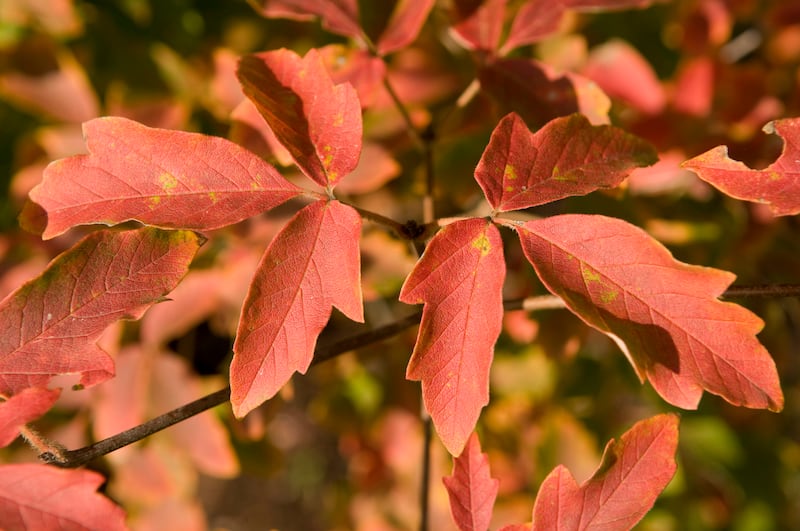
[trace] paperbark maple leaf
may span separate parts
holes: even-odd
[[[502,326],[502,289],[505,276],[505,265],[501,238],[497,227],[483,219],[467,219],[445,226],[429,243],[423,255],[401,288],[400,301],[411,304],[425,303],[416,344],[407,369],[407,379],[422,381],[423,400],[443,443],[451,454],[458,455],[475,427],[481,409],[489,401],[489,373],[495,344]]]
[[[800,157],[800,118],[791,118],[770,122],[762,129],[769,134],[777,134],[784,140],[784,146],[781,154],[777,160],[762,170],[750,169],[741,162],[729,159],[726,146],[719,146],[683,163],[683,167],[693,171],[702,179],[728,195],[738,199],[767,204],[775,215],[792,215],[800,213],[800,170],[798,164]]]
[[[287,181],[270,165],[255,155],[226,139],[193,133],[150,128],[128,119],[117,117],[107,117],[88,121],[83,127],[89,153],[55,161],[45,169],[43,181],[30,192],[30,198],[47,212],[47,226],[42,236],[46,239],[59,235],[75,225],[97,223],[110,225],[132,220],[159,227],[209,230],[232,224],[272,208],[299,194],[301,190]]]
[[[444,477],[443,481],[449,495],[451,513],[459,529],[467,531],[483,531],[489,529],[494,504],[499,487],[499,480],[491,478],[488,460],[486,454],[481,453],[481,447],[477,436],[474,432],[470,437],[461,455],[454,460],[453,476]]]
[[[542,484],[537,496],[533,513],[533,531],[602,530],[630,529],[649,511],[657,497],[673,477],[676,469],[675,455],[678,438],[678,416],[670,414],[665,414],[638,422],[616,442],[612,439],[606,447],[600,466],[592,477],[579,486],[566,468],[561,464],[549,474]]]
[[[592,126],[584,116],[576,114],[552,120],[536,133],[531,133],[521,118],[513,113],[503,118],[495,129],[475,171],[475,176],[493,209],[500,212],[527,208],[575,195],[584,195],[597,189],[618,186],[633,168],[652,165],[657,159],[656,151],[645,141],[620,129],[608,125]]]
[[[312,361],[317,337],[329,319],[333,305],[354,321],[364,322],[360,277],[359,239],[362,219],[355,210],[337,201],[320,200],[307,206],[295,215],[270,244],[259,265],[242,309],[230,372],[232,405],[236,416],[241,417],[274,395],[289,379],[296,370],[304,374]]]
[[[550,120],[577,112],[584,114],[592,124],[609,124],[610,100],[596,84],[587,78],[571,72],[561,73],[544,63],[522,58],[501,58],[490,61],[481,68],[478,73],[481,89],[491,96],[502,112],[515,112],[523,118],[529,127],[536,128],[540,127]]]
[[[0,401],[0,448],[9,445],[19,434],[19,430],[21,426],[38,418],[48,411],[59,397],[61,391],[41,388],[28,388],[4,401]]]
[[[704,390],[720,396],[732,404],[777,411],[783,408],[783,398],[774,361],[755,336],[764,325],[760,318],[741,306],[717,300],[735,278],[732,273],[683,263],[674,259],[668,250],[642,230],[618,219],[586,215],[559,215],[516,226],[524,252],[547,288],[564,300],[569,308],[588,324],[614,338],[625,352],[642,381],[648,379],[659,394],[670,403],[682,408],[695,409]]]
[[[361,150],[362,132],[361,107],[355,89],[349,84],[334,85],[319,53],[312,48],[303,59],[290,50],[281,49],[243,57],[240,61],[237,75],[247,96],[253,103],[304,174],[321,186],[332,188],[357,166]]]
[[[319,16],[324,27],[332,32],[359,40],[363,40],[365,31],[362,27],[362,14],[357,0],[253,0],[265,17],[279,17],[297,20],[309,20]],[[372,3],[368,6],[373,11],[384,9],[389,16],[384,27],[378,28],[378,35],[373,35],[378,53],[384,55],[403,48],[415,40],[435,1],[431,0],[395,0],[391,2]]]
[[[126,232],[100,231],[88,236],[56,258],[41,275],[23,285],[0,302],[0,393],[10,395],[29,387],[43,387],[56,374],[81,374],[81,383],[87,386],[96,384],[114,375],[113,362],[95,343],[105,328],[116,320],[140,318],[148,306],[163,299],[175,286],[184,275],[201,242],[198,235],[189,231],[163,231],[152,227]]]
[[[126,529],[124,511],[107,498],[95,491],[105,480],[100,474],[87,470],[67,470],[41,464],[9,464],[0,466],[0,521],[5,531],[47,530],[60,531],[121,531]]]

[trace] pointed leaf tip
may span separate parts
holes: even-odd
[[[95,343],[105,328],[117,320],[139,318],[148,307],[174,288],[186,272],[199,246],[197,235],[190,231],[163,231],[151,227],[126,232],[102,231],[91,234],[53,260],[42,274],[23,285],[0,303],[0,393],[13,394],[29,387],[44,387],[53,376],[60,374],[81,374],[81,385],[91,386],[114,375],[114,363]]]
[[[400,301],[411,304],[425,303],[417,340],[407,371],[407,377],[412,380],[421,380],[424,404],[431,416],[440,438],[451,454],[458,455],[472,432],[482,409],[489,401],[489,373],[495,345],[502,325],[502,290],[505,272],[502,241],[497,226],[483,219],[468,219],[447,225],[433,238],[401,289]]]
[[[132,220],[157,227],[211,230],[232,224],[272,208],[299,194],[300,189],[288,182],[269,164],[243,148],[225,139],[198,134],[147,127],[134,121],[118,117],[105,117],[86,122],[83,127],[89,153],[55,161],[46,167],[43,181],[30,192],[30,198],[46,211],[46,226],[42,238],[50,239],[77,225],[92,224],[112,225]],[[36,224],[36,216],[27,213],[27,224]]]
[[[322,187],[333,187],[356,167],[359,160],[362,143],[362,125],[361,108],[356,91],[349,83],[334,85],[319,53],[313,49],[302,58],[290,50],[282,49],[243,57],[240,61],[237,74],[245,94],[252,101],[278,139],[285,147],[304,174]]]
[[[741,306],[717,299],[734,280],[734,275],[724,271],[682,263],[674,259],[668,250],[642,230],[618,219],[588,215],[559,215],[525,223],[518,230],[524,253],[547,288],[563,299],[569,308],[588,324],[618,341],[642,380],[648,379],[659,394],[671,404],[688,409],[696,408],[704,390],[720,396],[732,404],[777,411],[783,407],[783,397],[774,361],[755,336],[763,326],[762,320]]]
[[[536,133],[531,133],[522,119],[513,113],[503,118],[495,129],[476,169],[475,176],[491,206],[497,211],[517,210],[552,202],[569,196],[584,195],[601,188],[618,186],[634,168],[651,165],[657,161],[656,151],[648,143],[618,128],[606,125],[594,126],[582,115],[576,114],[552,120]]]
[[[362,219],[353,208],[336,201],[320,200],[305,207],[296,214],[274,239],[261,259],[244,303],[234,346],[234,357],[230,368],[231,400],[235,415],[241,417],[274,395],[297,370],[304,374],[312,361],[317,338],[327,322],[334,306],[351,319],[360,322],[364,320],[361,288],[359,239]]]
[[[682,166],[694,172],[702,179],[726,194],[737,199],[766,204],[774,214],[779,216],[800,214],[800,173],[797,162],[800,157],[800,118],[789,118],[768,123],[763,130],[769,134],[777,134],[784,140],[784,146],[777,160],[762,170],[751,169],[741,162],[730,159],[726,146],[719,146],[684,162]]]
[[[459,457],[455,458],[452,476],[444,477],[443,481],[449,495],[451,513],[458,528],[463,531],[482,531],[488,529],[492,515],[494,503],[499,489],[499,480],[491,478],[487,455],[481,452],[480,441],[474,432],[470,437],[463,451]]]
[[[630,529],[650,510],[656,499],[672,478],[676,469],[675,455],[678,438],[678,416],[671,414],[664,414],[638,422],[616,442],[612,439],[607,445],[600,465],[592,477],[579,486],[566,468],[561,464],[550,473],[542,484],[537,496],[534,508],[533,530],[574,529]]]

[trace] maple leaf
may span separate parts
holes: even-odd
[[[483,0],[477,8],[473,8],[474,2],[456,2],[456,15],[461,15],[452,27],[452,32],[454,36],[466,49],[479,50],[490,53],[498,48],[502,31],[506,4],[506,0]]]
[[[655,0],[559,0],[568,8],[576,10],[587,11],[603,11],[622,10],[636,8],[645,8],[652,4]]]
[[[59,397],[61,391],[41,388],[27,388],[21,392],[0,403],[0,447],[4,447],[10,444],[19,434],[19,430],[21,426],[38,418],[48,411]]]
[[[717,299],[736,278],[732,273],[683,263],[674,259],[668,250],[642,230],[618,219],[591,215],[559,215],[516,226],[524,252],[547,288],[563,299],[569,308],[588,324],[614,338],[623,349],[643,382],[647,378],[664,399],[681,408],[696,409],[704,389],[734,404],[777,411],[783,408],[783,398],[774,361],[755,336],[763,326],[762,320],[743,307]]]
[[[451,513],[459,529],[469,531],[483,531],[489,528],[494,504],[499,487],[499,480],[491,478],[488,460],[486,454],[481,453],[480,441],[474,432],[470,437],[461,455],[454,460],[453,476],[444,477],[443,481],[449,495]]]
[[[592,477],[579,486],[566,468],[561,464],[549,474],[542,484],[536,498],[533,514],[533,530],[605,530],[630,529],[649,511],[657,497],[670,481],[676,470],[675,454],[678,440],[678,416],[671,414],[663,414],[638,422],[616,442],[612,439],[606,446],[600,466]]]
[[[105,480],[100,474],[87,470],[68,470],[40,464],[9,464],[0,466],[0,520],[5,531],[23,531],[37,529],[72,531],[78,530],[95,531],[111,531],[127,529],[124,521],[125,515],[122,509],[96,491]]]
[[[584,116],[576,114],[552,120],[536,133],[531,133],[521,118],[513,113],[503,118],[495,129],[475,171],[475,177],[483,190],[489,203],[495,211],[517,210],[543,204],[574,195],[584,195],[597,189],[617,186],[636,167],[648,166],[657,160],[656,152],[648,143],[620,129],[608,125],[592,126]]]
[[[285,18],[303,21],[311,20],[316,17],[320,18],[324,27],[334,33],[350,37],[358,37],[362,34],[359,22],[358,0],[250,0],[263,16],[271,18]]]
[[[800,172],[796,161],[800,158],[800,118],[790,118],[770,122],[762,129],[769,134],[778,134],[784,141],[783,149],[777,160],[762,170],[755,170],[738,161],[730,159],[726,146],[719,146],[684,162],[682,166],[694,172],[701,178],[729,196],[739,199],[766,204],[775,215],[792,215],[800,213]]]
[[[364,322],[360,276],[359,239],[362,219],[353,208],[336,201],[320,200],[307,206],[297,213],[273,240],[261,260],[243,306],[234,347],[234,355],[230,370],[231,398],[235,415],[241,417],[274,395],[289,379],[296,370],[304,374],[312,361],[317,337],[329,319],[333,305],[354,321]]]
[[[243,57],[240,61],[237,75],[247,96],[253,103],[304,174],[321,186],[333,188],[337,182],[355,168],[360,156],[362,137],[361,107],[355,89],[349,84],[334,85],[319,53],[312,48],[303,59],[290,50],[282,49]]]
[[[421,380],[424,403],[443,443],[451,454],[458,455],[475,427],[481,409],[489,401],[489,373],[495,343],[502,327],[502,290],[505,274],[502,241],[497,227],[483,219],[469,219],[455,222],[446,226],[434,236],[401,289],[400,301],[411,304],[425,303],[416,344],[407,369],[407,379]]]
[[[164,231],[152,228],[124,232],[102,231],[91,234],[53,260],[44,272],[9,295],[0,304],[0,393],[13,394],[29,387],[42,387],[56,374],[81,374],[81,384],[88,386],[101,382],[114,374],[113,362],[95,343],[105,328],[119,319],[137,319],[148,306],[161,300],[183,277],[201,242],[198,235],[189,231]]]
[[[59,235],[75,225],[95,223],[110,225],[132,220],[159,227],[209,230],[232,224],[276,206],[299,194],[300,189],[286,181],[274,168],[255,155],[226,139],[191,133],[150,128],[126,118],[106,117],[86,122],[83,127],[89,153],[55,161],[45,169],[43,181],[30,192],[30,198],[47,212],[47,226],[42,236],[46,239]]]
[[[564,7],[560,1],[544,0],[529,0],[522,6],[513,18],[512,25],[507,38],[500,51],[501,56],[516,48],[537,42],[555,32],[559,27],[564,11]]]
[[[305,21],[320,17],[323,27],[332,32],[363,41],[365,36],[359,4],[358,0],[251,0],[265,17],[286,18]],[[377,42],[375,48],[379,54],[384,55],[400,49],[414,41],[436,0],[393,0],[395,1],[369,5],[371,11],[385,10],[389,16],[384,26],[377,29]]]
[[[587,78],[571,72],[560,73],[546,64],[528,59],[514,58],[503,58],[493,60],[482,66],[478,72],[481,89],[487,93],[504,113],[517,112],[530,127],[537,128],[553,118],[579,112],[583,114],[594,124],[609,123],[610,100],[595,83]]]
[[[621,40],[614,40],[594,48],[582,72],[584,76],[596,82],[608,96],[623,100],[633,107],[647,114],[656,114],[662,111],[666,103],[666,93],[654,69],[648,62],[635,48]]]

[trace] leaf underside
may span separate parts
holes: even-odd
[[[451,515],[461,531],[483,531],[489,528],[494,504],[499,487],[499,480],[491,478],[487,455],[482,453],[478,436],[474,432],[470,437],[461,455],[454,460],[453,475],[442,478],[450,500]]]

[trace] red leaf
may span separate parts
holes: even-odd
[[[678,437],[678,416],[671,414],[664,414],[638,422],[616,442],[612,439],[606,447],[600,466],[592,477],[579,486],[566,468],[561,464],[550,473],[541,486],[534,507],[533,530],[607,530],[630,529],[649,511],[657,497],[670,481],[676,470],[675,455]]]
[[[499,480],[491,478],[487,456],[482,453],[478,437],[474,432],[470,437],[461,455],[454,460],[453,476],[442,478],[449,495],[451,513],[456,524],[461,530],[476,531],[484,531],[488,529],[492,515],[493,509],[499,486]]]
[[[117,320],[140,317],[148,306],[162,299],[182,278],[201,242],[195,233],[187,231],[162,231],[151,227],[133,231],[121,232],[103,231],[92,234],[55,259],[41,275],[25,284],[0,303],[0,393],[12,394],[29,387],[43,387],[53,375],[80,373],[82,385],[93,385],[113,376],[113,362],[95,343],[105,328]]]
[[[595,83],[572,72],[560,73],[545,64],[527,59],[513,58],[495,60],[481,68],[478,74],[482,89],[494,99],[502,113],[515,112],[521,116],[530,127],[538,128],[551,119],[580,111],[594,124],[609,123],[608,114],[611,102]]]
[[[564,12],[564,8],[560,1],[546,0],[528,0],[519,10],[513,20],[510,32],[501,50],[501,56],[516,48],[537,42],[550,35],[558,29]]]
[[[577,10],[592,11],[602,11],[623,10],[637,8],[645,8],[652,4],[654,0],[561,0],[566,7]]]
[[[257,6],[263,16],[271,18],[285,18],[304,21],[317,17],[321,18],[323,26],[332,32],[350,37],[358,37],[362,34],[359,23],[358,4],[357,0],[253,0],[253,4]]]
[[[651,114],[656,114],[662,111],[666,103],[666,94],[654,70],[644,57],[633,47],[622,41],[612,41],[599,46],[593,49],[583,73],[587,77],[595,81],[607,95],[613,98],[618,98],[644,113]]]
[[[334,85],[319,53],[312,48],[303,59],[290,50],[282,49],[243,57],[240,62],[237,74],[247,96],[252,100],[279,140],[287,149],[303,172],[321,186],[332,187],[355,168],[359,160],[362,138],[361,108],[355,89],[349,84]]]
[[[360,255],[358,246],[362,220],[355,210],[339,202],[322,200],[309,205],[296,214],[274,239],[261,260],[244,304],[234,347],[234,356],[231,366],[231,399],[235,415],[241,417],[274,395],[289,379],[295,371],[305,373],[312,360],[317,338],[330,316],[333,305],[354,321],[364,322],[360,278]]]
[[[592,126],[584,116],[577,114],[552,120],[536,133],[531,133],[521,118],[514,113],[503,118],[494,131],[475,172],[475,177],[483,190],[491,206],[497,211],[517,210],[543,204],[574,195],[585,195],[597,189],[618,186],[633,168],[652,164],[658,159],[655,150],[646,142],[613,126]]]
[[[95,491],[105,480],[100,474],[87,470],[67,470],[39,464],[11,464],[0,466],[0,518],[4,531],[51,530],[75,531],[84,530],[110,531],[126,529],[123,510],[108,499]]]
[[[423,400],[441,439],[451,454],[458,455],[475,427],[481,409],[489,401],[489,372],[495,343],[501,330],[503,313],[502,290],[505,273],[502,243],[498,228],[483,219],[467,219],[447,225],[430,242],[423,255],[401,288],[400,301],[411,304],[425,304],[417,341],[407,371],[407,379],[422,381]]]
[[[452,27],[454,34],[465,48],[491,52],[496,50],[499,44],[504,22],[506,0],[484,0],[478,8],[470,11],[468,15],[460,20]]]
[[[60,395],[60,390],[53,390],[41,388],[28,388],[0,403],[0,447],[4,447],[10,444],[18,435],[21,426],[38,418],[50,409]]]
[[[615,338],[626,353],[642,381],[647,378],[664,399],[679,407],[695,409],[704,389],[734,404],[777,411],[783,407],[783,399],[774,362],[755,336],[763,326],[763,321],[743,307],[717,299],[733,281],[734,275],[725,271],[685,264],[674,259],[667,249],[640,229],[618,219],[584,215],[558,215],[517,226],[524,252],[549,290],[564,299],[569,308],[591,326]]]
[[[30,197],[47,211],[48,222],[43,238],[52,238],[79,224],[102,223],[109,225],[131,220],[162,227],[210,230],[234,223],[274,207],[297,195],[301,191],[281,177],[274,168],[253,154],[226,139],[185,132],[153,129],[124,118],[108,117],[86,122],[83,128],[90,154],[71,157],[53,162],[46,168],[43,182],[31,191]]]
[[[784,146],[781,154],[777,160],[762,170],[752,170],[741,162],[729,159],[726,146],[719,146],[683,163],[682,166],[695,172],[700,178],[714,186],[729,196],[739,199],[766,204],[775,215],[792,215],[800,213],[800,172],[796,163],[800,156],[800,119],[792,118],[770,122],[762,129],[769,134],[778,134],[784,141]]]
[[[396,4],[388,23],[377,42],[377,49],[380,54],[384,55],[400,49],[414,41],[434,4],[436,0],[396,0]]]

